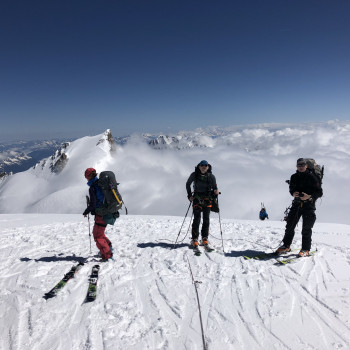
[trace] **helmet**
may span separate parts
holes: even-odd
[[[92,174],[94,178],[97,174],[96,175],[96,170],[93,168],[88,168],[86,169],[84,174],[85,178],[90,179],[92,178]]]
[[[205,160],[202,160],[199,164],[199,166],[204,165],[206,166],[210,164]]]

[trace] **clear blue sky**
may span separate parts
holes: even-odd
[[[173,132],[215,125],[222,126],[271,122],[303,122],[326,121],[331,119],[350,120],[350,1],[292,0],[227,1],[109,0],[39,0],[11,0],[0,3],[0,114],[1,122],[0,141],[15,135],[27,138],[60,136],[75,137],[102,132],[110,127],[115,137],[135,132]]]

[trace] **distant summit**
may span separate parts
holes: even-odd
[[[59,149],[64,142],[70,141],[71,140],[54,139],[52,140],[42,140],[10,142],[0,144],[0,173],[4,172],[8,174],[11,173],[15,173],[27,170],[43,159],[52,155],[55,151]]]
[[[47,165],[51,171],[52,172],[57,174],[61,172],[64,168],[68,161],[68,157],[65,152],[68,147],[69,147],[70,143],[64,143],[61,149],[57,150],[54,155],[47,159],[45,159],[36,164],[33,168],[34,170],[35,168],[39,167],[43,170]]]

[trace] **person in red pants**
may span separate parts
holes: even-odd
[[[113,256],[112,249],[112,245],[111,241],[107,238],[105,234],[105,230],[107,225],[103,219],[103,217],[96,214],[95,210],[101,206],[104,200],[104,195],[101,189],[98,185],[98,179],[96,171],[94,168],[88,168],[85,172],[85,177],[88,181],[87,183],[89,187],[89,203],[86,209],[83,214],[85,218],[89,213],[95,216],[95,221],[93,229],[93,235],[96,245],[100,252],[101,256],[101,262],[105,262]]]

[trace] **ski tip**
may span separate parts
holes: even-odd
[[[85,301],[83,302],[87,303],[90,303],[96,300],[96,297],[86,297]]]
[[[194,249],[194,255],[199,256],[203,253],[198,249]]]
[[[48,293],[46,294],[42,297],[46,300],[53,298],[55,295]]]

